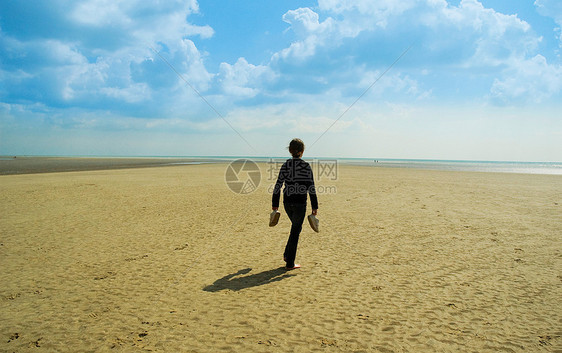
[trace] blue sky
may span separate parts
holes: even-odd
[[[289,139],[300,136],[308,146],[306,155],[318,157],[345,157],[544,161],[562,161],[562,2],[557,0],[515,1],[378,0],[256,1],[239,0],[146,2],[137,0],[39,1],[7,1],[0,2],[0,154],[55,155],[217,155],[284,156]],[[409,47],[409,51],[345,114],[347,108]],[[183,77],[179,77],[154,50]]]

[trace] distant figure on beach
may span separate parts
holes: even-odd
[[[307,194],[310,194],[310,198],[313,215],[317,215],[318,204],[313,177],[312,169],[308,163],[301,159],[304,152],[305,146],[301,139],[295,138],[290,143],[288,148],[293,158],[286,160],[281,168],[273,191],[272,202],[272,210],[277,211],[279,207],[281,188],[285,185],[283,192],[283,200],[284,208],[292,224],[289,238],[284,251],[284,260],[288,270],[300,268],[300,264],[295,264],[296,253],[299,237],[306,214],[307,198]]]

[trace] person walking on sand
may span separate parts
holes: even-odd
[[[290,143],[288,148],[293,158],[286,160],[281,168],[273,191],[272,202],[272,210],[277,211],[279,207],[281,188],[285,185],[283,192],[283,202],[284,208],[292,224],[289,237],[284,252],[284,260],[288,270],[296,269],[302,267],[295,263],[296,254],[299,237],[306,214],[307,198],[307,194],[310,194],[310,198],[313,215],[317,215],[318,205],[312,170],[309,164],[301,159],[304,152],[305,146],[301,139],[295,138]]]

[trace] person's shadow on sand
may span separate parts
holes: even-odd
[[[216,292],[227,289],[235,291],[258,286],[282,280],[286,278],[294,276],[294,274],[289,274],[285,268],[285,267],[278,268],[258,273],[240,277],[235,277],[249,273],[253,269],[249,268],[243,269],[235,273],[227,275],[217,280],[211,285],[204,287],[203,290],[209,292]]]

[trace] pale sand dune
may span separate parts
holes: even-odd
[[[304,268],[289,272],[280,269],[289,223],[285,213],[276,228],[269,228],[270,196],[266,179],[252,195],[237,195],[228,190],[223,179],[226,165],[201,165],[139,169],[0,176],[0,352],[60,351],[279,352],[562,352],[562,178],[558,176],[451,172],[340,166],[338,181],[320,180],[319,186],[337,186],[337,194],[319,194],[321,230],[317,235],[305,223],[296,259]],[[261,169],[267,178],[266,164]]]

